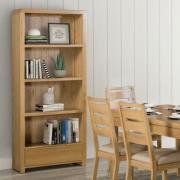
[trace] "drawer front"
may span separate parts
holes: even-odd
[[[54,145],[42,147],[26,147],[25,150],[25,167],[36,167],[40,166],[53,165],[66,163],[77,162],[81,162],[83,158],[83,151],[82,144],[68,144],[66,145]]]

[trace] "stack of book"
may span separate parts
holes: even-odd
[[[50,78],[50,74],[47,68],[47,66],[45,60],[38,59],[35,59],[31,60],[25,60],[25,79],[41,79]]]
[[[56,104],[44,105],[40,104],[36,104],[35,108],[37,112],[38,111],[46,112],[53,111],[57,111],[64,110],[64,104],[62,103],[54,103]]]
[[[44,126],[44,130],[43,143],[48,144],[62,144],[75,143],[79,142],[79,118],[66,118],[68,119],[63,119],[59,121],[55,120],[52,120],[45,122]]]
[[[48,39],[47,36],[39,35],[26,35],[25,38],[25,44],[47,44],[48,43]]]

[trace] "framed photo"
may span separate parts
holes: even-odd
[[[70,24],[66,23],[48,23],[49,40],[49,44],[70,44]]]

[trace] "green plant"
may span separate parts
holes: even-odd
[[[54,63],[55,69],[58,70],[64,70],[65,66],[64,68],[64,58],[60,53],[59,56],[58,54],[56,58],[52,58],[52,59]]]

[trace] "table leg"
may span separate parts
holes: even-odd
[[[180,150],[180,140],[178,139],[176,139],[176,149],[179,150]],[[177,171],[177,176],[180,176],[180,168],[178,168]]]

